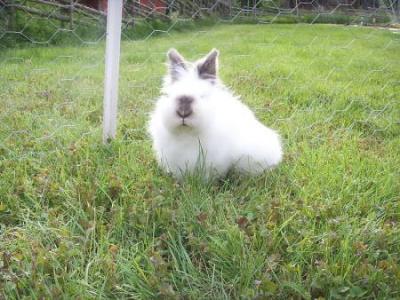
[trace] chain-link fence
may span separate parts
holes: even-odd
[[[209,298],[214,299],[268,297],[282,298],[399,297],[398,221],[400,106],[400,47],[399,0],[167,0],[124,0],[122,19],[117,138],[107,146],[101,144],[103,108],[107,14],[111,0],[0,0],[0,289],[6,298],[39,297],[58,299],[62,296],[89,298]],[[169,179],[156,166],[146,128],[149,114],[159,93],[165,70],[166,52],[173,46],[190,60],[196,60],[215,48],[220,49],[220,75],[224,83],[241,96],[262,122],[279,131],[283,137],[285,153],[283,166],[260,181],[235,182],[212,188],[183,187]]]
[[[221,21],[232,22],[241,20],[257,23],[331,23],[371,25],[377,24],[386,25],[397,22],[399,17],[399,4],[397,0],[388,0],[382,1],[374,0],[352,1],[338,0],[330,1],[326,0],[316,1],[268,1],[181,1],[146,0],[142,1],[124,1],[124,38],[144,38],[158,32],[173,30],[177,21],[200,20],[207,18],[213,18]],[[2,28],[1,35],[3,46],[18,41],[23,41],[41,45],[57,43],[67,37],[81,44],[85,44],[98,42],[104,35],[107,10],[107,1],[53,1],[49,0],[13,1],[2,0],[0,4]]]

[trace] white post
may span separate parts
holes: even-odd
[[[103,118],[103,142],[106,143],[111,139],[115,138],[116,133],[117,119],[118,88],[119,70],[120,47],[122,14],[123,0],[113,0],[108,1],[107,24],[106,44],[105,69],[104,107]]]

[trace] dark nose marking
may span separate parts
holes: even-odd
[[[178,116],[182,118],[186,118],[192,114],[193,112],[191,104],[193,103],[194,99],[193,97],[187,96],[182,96],[177,99],[178,101],[178,108],[176,112]]]

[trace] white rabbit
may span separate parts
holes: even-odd
[[[153,141],[153,147],[160,165],[165,170],[172,173],[176,178],[181,179],[185,173],[192,173],[202,172],[201,176],[207,179],[224,176],[231,169],[250,175],[256,175],[277,165],[282,159],[282,148],[279,135],[273,130],[266,127],[258,121],[252,111],[244,104],[227,88],[221,83],[217,76],[218,62],[218,52],[215,48],[204,58],[192,64],[186,61],[175,49],[171,49],[168,53],[169,72],[165,78],[161,94],[152,113],[149,125],[149,132]]]

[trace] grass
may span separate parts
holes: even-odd
[[[118,137],[109,147],[101,144],[102,95],[104,46],[11,49],[0,53],[0,296],[9,299],[104,299],[113,298],[150,299],[308,299],[322,297],[326,299],[394,299],[400,297],[400,170],[400,87],[399,83],[400,35],[383,30],[325,25],[299,25],[222,25],[200,31],[164,35],[145,41],[123,42],[121,49],[120,112]],[[159,91],[166,49],[175,46],[190,59],[197,58],[213,47],[221,49],[221,77],[256,113],[261,120],[281,133],[285,142],[285,159],[280,167],[257,178],[240,178],[232,176],[219,183],[205,185],[193,178],[180,185],[161,172],[155,163],[145,125]]]

